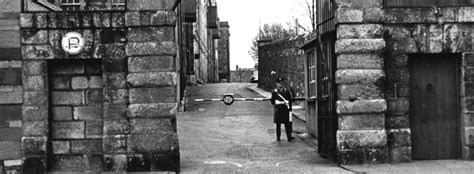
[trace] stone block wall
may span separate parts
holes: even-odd
[[[336,79],[338,94],[338,100],[336,104],[338,117],[337,145],[339,162],[344,164],[351,163],[384,163],[388,161],[389,152],[387,138],[387,132],[385,128],[385,113],[387,109],[387,103],[384,97],[383,90],[383,86],[385,77],[383,52],[386,46],[385,40],[383,38],[383,26],[380,21],[383,17],[382,8],[382,0],[360,1],[337,0],[336,4],[338,8],[336,12],[337,28],[337,40],[335,44],[335,49],[337,56],[337,64]]]
[[[21,141],[22,133],[22,108],[23,98],[22,75],[22,69],[23,65],[21,61],[19,17],[21,10],[21,1],[0,0],[0,84],[0,172],[17,171],[20,169],[22,161]]]
[[[258,63],[259,77],[258,86],[266,90],[270,91],[275,88],[275,79],[280,77],[286,79],[286,83],[292,88],[294,92],[297,97],[304,97],[304,84],[305,80],[304,69],[305,56],[299,48],[305,41],[305,37],[301,36],[296,36],[298,37],[289,38],[267,43],[260,44],[258,49],[259,58]],[[278,74],[274,75],[271,75],[272,70]]]
[[[388,107],[386,123],[390,153],[390,161],[395,162],[403,162],[411,160],[411,150],[409,116],[409,99],[410,95],[409,84],[408,58],[410,54],[421,53],[454,53],[463,54],[463,59],[461,67],[460,87],[461,97],[461,133],[462,157],[465,159],[474,159],[473,151],[474,147],[470,137],[474,135],[472,131],[474,124],[471,123],[472,118],[470,106],[473,95],[471,95],[471,84],[470,73],[472,54],[474,47],[474,26],[472,23],[474,20],[474,7],[443,7],[438,10],[442,15],[438,16],[433,8],[409,8],[386,9],[384,17],[385,25],[385,39],[387,43],[387,47],[385,53],[385,63],[387,78],[385,89],[385,94],[387,99]]]
[[[0,38],[3,42],[7,38],[12,41],[0,43],[0,112],[5,113],[0,116],[0,168],[5,171],[16,170],[25,173],[34,173],[48,171],[179,171],[179,149],[175,117],[178,105],[176,99],[178,78],[176,65],[177,47],[175,43],[175,29],[177,14],[172,10],[175,0],[165,0],[159,2],[143,1],[128,1],[127,10],[119,11],[52,13],[20,11],[20,0],[16,6],[10,1],[0,1]],[[70,55],[64,52],[60,43],[62,36],[71,30],[82,34],[86,43],[82,52],[76,55]]]

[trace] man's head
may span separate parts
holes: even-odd
[[[281,78],[277,78],[276,81],[277,88],[282,88],[283,86],[283,80],[285,79]]]

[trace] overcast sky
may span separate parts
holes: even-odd
[[[301,22],[309,23],[309,19],[304,15],[306,14],[304,0],[217,0],[218,11],[220,20],[223,21],[228,21],[230,26],[230,53],[231,69],[234,70],[237,65],[244,68],[250,68],[254,67],[255,63],[249,54],[250,47],[252,42],[252,38],[259,32],[259,20],[261,21],[261,25],[268,23],[280,23],[285,26],[288,22],[294,21],[292,16],[299,16]]]

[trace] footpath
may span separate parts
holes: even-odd
[[[407,163],[381,164],[372,164],[350,165],[339,165],[344,169],[355,173],[386,174],[452,174],[474,174],[474,161],[456,160],[427,160],[423,161],[414,161]],[[306,119],[304,107],[295,107],[293,113],[294,117],[305,122]],[[308,143],[317,149],[317,140],[303,133],[303,134],[300,133],[297,137],[302,139],[304,142]],[[260,88],[255,85],[248,87],[248,88],[261,95],[264,97],[269,98],[271,97],[271,93]]]

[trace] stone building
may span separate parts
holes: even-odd
[[[195,59],[196,57],[195,66],[196,78],[203,82],[207,82],[212,83],[219,82],[218,71],[218,52],[219,26],[219,22],[217,9],[217,5],[215,0],[198,0],[197,11],[197,20],[195,24],[195,33],[194,37],[195,43]]]
[[[219,81],[223,82],[221,81],[225,80],[227,82],[231,82],[230,71],[230,38],[229,23],[227,22],[220,22],[220,26],[219,31],[220,37],[218,43],[218,61]]]
[[[319,139],[319,151],[322,155],[330,157],[341,163],[369,163],[408,162],[412,160],[449,159],[474,159],[474,127],[473,116],[472,68],[474,60],[474,2],[470,0],[443,0],[439,1],[383,0],[317,0],[318,37],[304,46],[306,57],[306,84],[308,124],[312,135]]]
[[[176,115],[179,105],[182,73],[188,73],[180,65],[189,64],[189,56],[185,57],[181,50],[188,50],[190,46],[181,42],[185,34],[182,29],[186,26],[184,21],[192,20],[192,15],[186,17],[186,4],[190,1],[168,0],[71,0],[66,1],[42,0],[26,0],[20,1],[0,0],[0,113],[0,171],[8,172],[22,170],[22,173],[33,173],[69,171],[179,171],[179,146],[176,127]],[[194,55],[190,60],[194,63]]]

